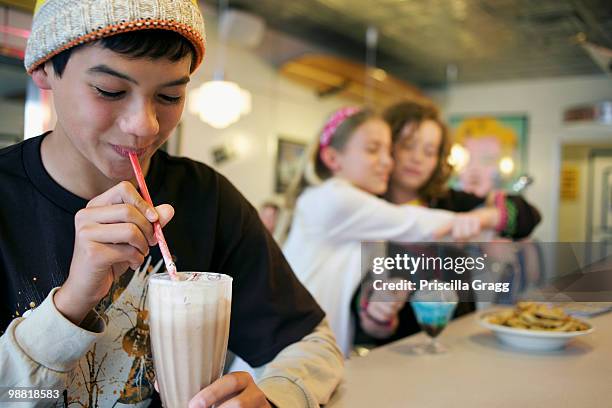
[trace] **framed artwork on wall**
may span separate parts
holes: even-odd
[[[279,194],[285,193],[292,180],[299,171],[306,149],[306,144],[284,136],[279,136],[277,143],[277,150],[275,168],[275,192]]]
[[[522,114],[510,115],[461,115],[451,116],[449,122],[452,142],[451,159],[455,171],[451,181],[451,187],[483,196],[493,189],[510,190],[519,177],[527,173],[528,117]]]

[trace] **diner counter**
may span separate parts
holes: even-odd
[[[429,340],[423,332],[374,350],[364,357],[354,357],[346,362],[345,379],[325,408],[396,407],[553,407],[595,407],[612,406],[612,312],[588,320],[595,328],[594,332],[571,340],[566,348],[558,351],[540,352],[519,351],[499,343],[492,333],[478,324],[475,314],[465,316],[452,322],[439,336],[439,341],[449,349],[448,353],[436,355],[411,355],[411,345],[422,343]]]

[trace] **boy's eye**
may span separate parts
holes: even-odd
[[[168,103],[178,103],[181,99],[182,98],[181,96],[175,97],[167,95],[160,94],[159,97],[164,101]]]
[[[112,92],[103,90],[103,89],[96,87],[94,87],[97,93],[99,93],[102,97],[110,99],[115,99],[119,98],[125,94],[125,91]]]

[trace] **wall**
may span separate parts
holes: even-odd
[[[588,227],[589,203],[593,203],[601,199],[600,195],[595,191],[602,191],[593,185],[592,197],[589,197],[590,170],[594,170],[590,166],[595,162],[589,161],[590,155],[594,152],[605,150],[612,151],[612,136],[608,144],[596,143],[591,143],[588,145],[567,145],[563,146],[562,157],[562,166],[570,166],[578,171],[577,196],[573,199],[561,200],[559,212],[559,241],[572,242],[587,240]],[[599,212],[593,214],[595,220],[599,220]],[[595,225],[602,225],[598,223]]]
[[[545,241],[554,241],[558,240],[559,188],[561,153],[561,144],[565,142],[579,143],[583,142],[612,140],[612,128],[585,127],[571,128],[563,124],[562,117],[564,110],[569,106],[606,99],[612,99],[612,78],[604,76],[589,76],[539,80],[511,81],[452,86],[448,89],[427,92],[441,107],[446,115],[459,114],[493,114],[522,113],[528,115],[529,122],[527,171],[535,177],[535,183],[527,189],[526,197],[538,207],[543,215],[543,221],[534,234],[538,238]]]
[[[559,241],[569,242],[584,241],[586,238],[587,205],[588,167],[588,157],[591,150],[591,146],[564,146],[562,150],[562,166],[570,166],[578,171],[578,193],[575,199],[560,200],[559,213]]]
[[[2,126],[0,130],[1,134],[15,135],[21,138],[23,134],[24,124],[24,104],[20,101],[13,101],[4,99],[0,99],[0,122]]]
[[[265,60],[256,52],[233,46],[228,47],[225,76],[251,92],[253,111],[238,122],[223,130],[214,129],[186,110],[183,120],[180,154],[209,164],[228,177],[255,207],[273,194],[274,169],[277,136],[282,135],[298,141],[309,142],[315,137],[326,118],[331,112],[348,102],[338,98],[320,99],[310,90],[281,78],[274,67],[266,61],[271,57],[271,50],[286,53],[283,46],[288,38],[284,35],[268,30],[265,39]],[[219,46],[217,39],[215,15],[205,8],[207,31],[207,53],[203,65],[193,78],[189,88],[192,89],[211,79],[218,64]],[[227,143],[238,145],[238,157],[218,166],[214,165],[210,150]]]

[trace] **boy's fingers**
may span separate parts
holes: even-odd
[[[128,267],[132,267],[132,269],[136,269],[144,263],[145,257],[139,250],[128,244],[113,244],[109,245],[105,245],[97,251],[98,254],[97,259],[90,259],[90,264],[100,268],[109,269],[107,268],[112,267],[113,277],[117,278],[127,271]],[[91,279],[91,276],[86,276],[85,279]]]
[[[251,376],[247,373],[243,372],[235,372],[226,375],[211,384],[198,393],[189,403],[189,407],[211,407],[215,404],[238,394],[244,390],[252,380]]]
[[[144,263],[145,257],[139,250],[127,244],[117,244],[107,247],[107,259],[112,265],[115,278],[120,276],[127,271],[127,267],[130,267],[135,270]]]
[[[159,216],[159,221],[161,226],[163,227],[168,224],[168,223],[173,217],[175,213],[174,209],[171,205],[167,204],[163,204],[156,207],[155,208],[156,211]]]
[[[124,203],[132,205],[138,209],[150,222],[154,222],[158,220],[157,212],[146,202],[131,183],[126,181],[123,181],[90,201],[87,205],[87,207],[98,207]]]
[[[123,223],[119,224],[100,224],[94,227],[90,227],[82,229],[78,233],[87,240],[103,244],[127,244],[137,250],[143,255],[149,254],[149,246],[148,241],[136,225],[129,223]],[[123,261],[125,259],[119,259]]]
[[[85,213],[82,220],[86,219],[87,224],[95,223],[96,224],[108,224],[131,223],[137,226],[148,241],[149,245],[152,246],[156,244],[154,234],[153,225],[146,219],[142,213],[133,206],[128,204],[117,204],[112,206],[87,208],[81,211]]]
[[[123,181],[94,198],[88,203],[87,207],[94,207],[105,206],[124,203],[131,203],[135,201],[137,197],[132,196],[138,196],[138,198],[142,199],[135,187],[130,183],[126,181]]]

